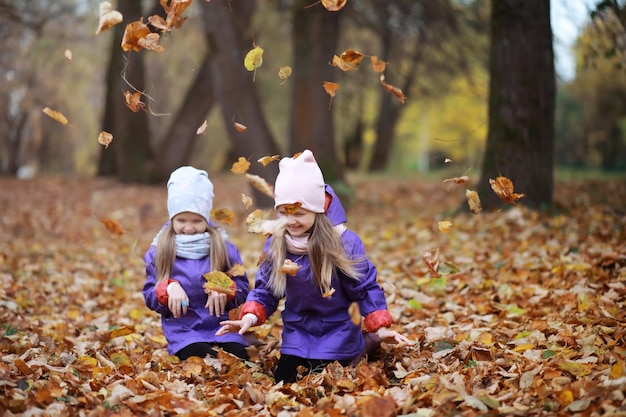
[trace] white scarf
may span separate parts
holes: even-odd
[[[210,236],[208,232],[203,232],[205,233],[190,235],[184,235],[180,234],[175,236],[176,242],[176,255],[179,257],[189,259],[200,259],[207,256],[210,250]]]

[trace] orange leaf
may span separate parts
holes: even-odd
[[[325,81],[323,84],[324,90],[325,88],[326,93],[333,97],[335,96],[336,92],[339,88],[339,84],[337,83]]]
[[[438,229],[443,233],[447,233],[450,229],[452,226],[452,222],[448,221],[439,221],[438,224]]]
[[[113,137],[111,133],[105,131],[101,131],[97,138],[98,142],[99,143],[104,146],[106,150],[107,149],[109,144],[112,142]]]
[[[474,214],[479,214],[482,210],[482,205],[479,197],[477,192],[472,190],[466,189],[466,199],[467,199],[470,211]]]
[[[234,122],[234,128],[239,132],[244,132],[247,130],[247,126],[244,125],[240,123],[236,122]]]
[[[357,302],[352,302],[349,307],[348,311],[352,322],[354,325],[359,326],[361,323],[362,315],[361,315],[359,306]]]
[[[386,68],[386,64],[388,64],[384,61],[379,60],[377,56],[371,56],[370,58],[372,65],[373,70],[378,73],[383,73]]]
[[[143,47],[138,43],[140,38],[141,40],[151,33],[149,27],[143,22],[143,18],[140,18],[140,20],[127,24],[122,40],[121,45],[122,49],[126,52],[131,50],[136,51],[140,51]]]
[[[238,263],[239,264],[235,264],[228,272],[229,275],[232,276],[243,276],[245,273],[246,272],[244,267],[243,265]]]
[[[346,4],[348,0],[321,0],[321,2],[324,8],[325,8],[329,11],[338,11],[342,9]]]
[[[293,214],[303,205],[299,202],[297,202],[293,204],[289,204],[283,205],[283,207],[284,211],[288,214]]]
[[[489,178],[489,182],[493,190],[500,199],[510,204],[514,204],[520,198],[526,195],[522,193],[518,194],[513,192],[514,186],[511,180],[503,176],[499,176],[494,180]]]
[[[300,265],[299,265],[288,259],[285,259],[285,260],[279,271],[281,273],[287,274],[291,276],[295,276],[300,268]]]
[[[235,217],[234,213],[230,209],[226,208],[221,208],[219,209],[215,209],[211,211],[211,217],[225,224],[232,225],[233,222]]]
[[[245,174],[248,170],[250,166],[250,162],[245,158],[243,157],[239,157],[237,162],[234,163],[231,169],[231,171],[235,174]]]
[[[130,93],[128,90],[124,92],[126,106],[134,112],[136,112],[140,109],[143,109],[145,105],[141,100],[141,92]]]
[[[449,179],[444,179],[443,181],[444,183],[453,181],[456,184],[462,184],[468,182],[469,182],[469,176],[465,175],[464,176],[451,178]]]
[[[331,287],[329,290],[323,293],[323,297],[326,298],[331,297],[334,293],[336,291],[334,287]]]
[[[57,111],[51,109],[47,107],[46,107],[42,110],[44,114],[45,114],[65,126],[68,122],[67,118],[61,113]]]
[[[113,233],[117,235],[121,235],[126,233],[126,232],[121,224],[115,220],[108,218],[101,218],[100,221],[105,225],[106,229]]]
[[[334,55],[333,60],[331,65],[339,67],[342,71],[354,71],[358,70],[359,65],[363,58],[363,54],[357,51],[350,49],[348,49],[339,56]]]
[[[385,77],[386,76],[382,75],[380,77],[380,81],[384,89],[389,92],[395,95],[400,101],[403,105],[406,101],[406,98],[401,90],[397,87],[391,85],[385,82],[384,83]]]

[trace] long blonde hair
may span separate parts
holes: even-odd
[[[345,251],[340,236],[326,215],[318,213],[313,224],[307,247],[311,269],[314,279],[322,294],[327,293],[331,288],[332,275],[338,270],[348,277],[354,279],[360,279],[359,274],[355,266],[361,259],[350,259]],[[280,236],[274,235],[263,257],[260,268],[271,268],[269,286],[273,294],[279,298],[285,296],[286,282],[286,274],[279,272],[286,258],[287,246],[284,234]]]
[[[171,274],[176,255],[176,234],[172,222],[160,231],[157,241],[155,262],[158,282],[169,279]],[[213,226],[208,226],[206,231],[210,234],[210,248],[209,252],[211,269],[213,270],[226,271],[231,268],[230,261],[227,254],[226,243],[220,230]]]

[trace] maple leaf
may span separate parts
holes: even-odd
[[[221,271],[209,271],[211,272],[204,273],[203,276],[207,282],[203,283],[203,287],[206,293],[208,293],[211,291],[215,291],[230,296],[234,296],[236,290],[233,285],[233,280],[225,273]]]
[[[300,265],[288,259],[285,259],[285,260],[279,271],[281,273],[286,274],[291,276],[295,276],[300,268]]]
[[[245,178],[247,182],[248,182],[255,188],[264,194],[272,198],[274,197],[274,190],[272,185],[268,184],[266,180],[259,176],[252,174],[245,173]]]
[[[99,9],[99,24],[97,29],[95,33],[97,35],[113,26],[117,25],[123,21],[123,16],[118,10],[114,10],[110,2],[100,2]]]
[[[115,220],[108,218],[99,218],[100,222],[103,223],[107,230],[119,236],[125,234],[126,232],[121,224]]]
[[[218,209],[215,209],[211,211],[211,217],[225,224],[232,225],[233,222],[235,217],[234,213],[228,208],[222,208]]]
[[[140,109],[144,109],[145,104],[141,100],[142,93],[140,92],[130,93],[128,90],[123,92],[125,99],[125,105],[134,112],[138,112]]]
[[[323,7],[329,11],[338,11],[342,9],[347,3],[347,0],[321,0],[321,5],[322,3]]]
[[[402,104],[406,103],[406,98],[402,91],[399,88],[389,84],[384,81],[386,76],[382,75],[381,74],[380,79],[381,84],[385,90],[391,93],[397,97]]]
[[[339,56],[334,55],[333,60],[331,65],[339,67],[343,71],[354,71],[358,70],[360,64],[363,58],[363,54],[359,52],[352,49],[348,49]]]
[[[233,163],[233,165],[231,168],[231,172],[232,172],[239,175],[241,174],[245,174],[248,170],[250,166],[250,162],[245,158],[243,157],[239,157],[237,162]]]
[[[477,192],[472,190],[466,189],[466,197],[469,207],[470,211],[474,214],[479,214],[482,210],[482,205],[479,196]]]
[[[259,159],[258,160],[257,162],[261,163],[264,167],[266,166],[270,163],[274,161],[278,161],[280,159],[280,155],[273,155],[271,156],[265,156]]]
[[[99,144],[104,145],[106,150],[107,149],[109,144],[111,143],[113,139],[113,135],[110,133],[105,131],[101,131],[99,134],[97,139]]]
[[[63,125],[65,125],[68,123],[68,119],[60,112],[53,110],[48,107],[46,107],[42,110],[44,114],[45,114]]]
[[[513,193],[514,186],[511,180],[503,176],[499,176],[495,179],[488,179],[492,189],[500,199],[510,204],[514,204],[519,199],[526,195],[522,193]]]

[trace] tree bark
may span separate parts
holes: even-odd
[[[538,0],[530,2],[522,0],[494,0],[492,8],[492,13],[489,112],[489,130],[482,168],[482,176],[478,186],[478,191],[484,210],[500,209],[504,204],[491,189],[488,179],[494,179],[498,176],[505,176],[513,182],[516,193],[523,193],[527,196],[520,200],[526,207],[541,208],[552,203],[553,193],[554,127],[555,95],[555,77],[550,20],[550,0]]]
[[[121,24],[115,26],[110,62],[107,71],[107,91],[102,130],[112,133],[113,141],[107,149],[103,148],[99,165],[99,175],[111,175],[115,174],[120,181],[145,183],[154,181],[154,171],[147,112],[141,109],[137,112],[133,112],[125,106],[123,92],[144,91],[146,85],[144,73],[143,51],[125,53],[121,48],[121,40],[126,26]],[[142,17],[141,2],[134,0],[119,0],[118,9],[123,15],[127,23],[138,20]],[[107,151],[114,155],[106,155]]]
[[[337,69],[331,66],[333,54],[337,54],[341,12],[330,12],[320,5],[309,7],[311,3],[307,0],[296,0],[293,7],[293,74],[290,78],[292,85],[292,99],[289,150],[291,154],[307,149],[313,151],[327,183],[344,182],[344,167],[338,160],[335,144],[334,112],[330,101],[331,97],[324,91],[323,82],[334,80]]]
[[[210,64],[215,95],[221,106],[223,119],[228,131],[231,142],[237,155],[247,157],[251,162],[249,173],[263,177],[268,183],[273,184],[278,171],[277,163],[264,167],[256,160],[262,157],[279,153],[278,148],[267,125],[256,90],[252,73],[243,68],[244,57],[252,46],[251,40],[243,41],[239,34],[247,33],[246,29],[254,12],[255,2],[230,2],[214,1],[202,3],[203,17],[209,41],[209,51],[213,51],[211,55]],[[253,194],[258,207],[273,207],[273,199],[253,189]],[[233,120],[247,126],[246,132],[239,132],[233,128]]]

